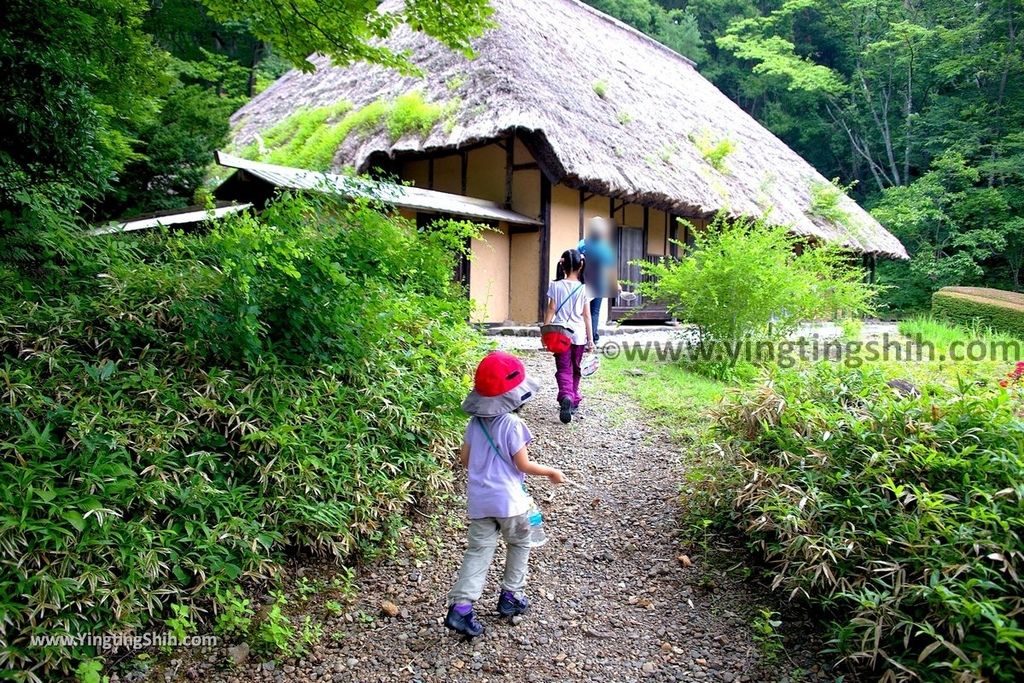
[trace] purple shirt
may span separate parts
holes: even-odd
[[[529,506],[529,499],[523,487],[526,476],[515,467],[512,456],[533,440],[532,436],[524,421],[515,413],[508,413],[492,418],[472,418],[467,426],[464,439],[469,448],[468,481],[468,515],[471,520],[489,517],[512,517],[527,513]],[[484,424],[500,454],[495,452],[485,434],[480,422]]]

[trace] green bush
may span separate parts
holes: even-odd
[[[446,483],[445,453],[457,442],[461,425],[456,408],[467,386],[467,366],[476,354],[477,337],[467,325],[469,301],[451,279],[453,255],[472,227],[454,223],[428,233],[366,205],[284,196],[258,218],[244,214],[221,223],[208,235],[129,235],[59,244],[60,269],[44,269],[8,259],[0,262],[0,282],[14,283],[0,294],[0,615],[4,628],[0,664],[29,680],[74,670],[75,661],[94,654],[90,647],[29,647],[31,635],[96,634],[139,627],[169,614],[171,606],[206,599],[241,580],[268,577],[285,555],[301,551],[338,559],[388,545],[408,504]]]
[[[778,589],[822,607],[834,615],[833,641],[839,652],[853,662],[884,670],[886,679],[1019,681],[1024,674],[1024,542],[1019,535],[1024,526],[1024,426],[1020,419],[1023,397],[992,382],[964,384],[955,389],[932,387],[921,397],[905,397],[889,386],[879,371],[846,369],[825,363],[780,374],[759,388],[735,395],[721,413],[716,429],[734,453],[733,520],[767,561]]]
[[[935,292],[932,297],[932,312],[935,317],[967,325],[982,325],[1020,337],[1024,337],[1024,294],[993,289],[966,287],[948,287]]]
[[[721,213],[706,230],[695,231],[695,247],[677,261],[666,259],[654,264],[640,262],[641,269],[651,279],[638,287],[644,295],[666,303],[672,316],[696,326],[701,342],[729,342],[771,334],[785,335],[807,320],[842,312],[850,316],[870,312],[875,290],[864,282],[864,273],[841,252],[830,248],[805,245],[785,227],[772,225],[762,220],[731,219]]]

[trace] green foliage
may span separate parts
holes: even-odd
[[[608,87],[606,82],[602,80],[598,80],[592,84],[592,88],[595,93],[600,99],[606,99]]]
[[[1021,396],[994,383],[962,382],[956,388],[932,385],[918,398],[900,396],[878,370],[851,370],[823,362],[797,371],[774,373],[764,385],[736,394],[723,410],[717,427],[741,480],[733,487],[734,522],[775,573],[773,585],[790,596],[800,596],[834,615],[833,644],[849,660],[885,671],[890,680],[1019,680],[1024,673],[1021,619],[1024,546],[1019,533],[1024,517],[1020,484],[1024,475],[1021,453]]]
[[[1019,337],[1024,339],[1024,294],[1005,292],[980,288],[947,288],[937,291],[932,297],[932,314],[937,318],[967,325],[981,325]]]
[[[102,633],[140,627],[248,577],[267,577],[287,552],[304,551],[339,560],[386,544],[408,503],[447,484],[439,456],[457,442],[461,426],[456,410],[476,346],[465,292],[451,282],[454,256],[474,229],[452,223],[427,232],[363,203],[341,204],[328,197],[283,197],[258,218],[245,214],[219,224],[207,235],[132,235],[45,242],[61,260],[40,269],[0,256],[0,382],[6,388],[0,418],[0,525],[0,581],[6,632],[2,656],[14,669],[70,673],[87,649],[66,646],[28,647],[30,635]]]
[[[165,620],[164,624],[171,636],[178,642],[182,642],[197,631],[197,624],[192,618],[190,609],[186,604],[170,604],[172,616]]]
[[[851,221],[850,215],[842,205],[842,199],[851,188],[840,186],[837,178],[830,183],[818,182],[810,184],[810,198],[809,213],[813,216],[819,217],[837,225],[850,227]]]
[[[586,0],[587,4],[632,26],[673,50],[691,59],[699,62],[706,56],[700,31],[694,13],[689,9],[664,7],[665,3],[652,0]]]
[[[469,41],[490,26],[487,0],[451,2],[411,0],[397,13],[381,13],[376,6],[342,1],[301,0],[283,5],[272,0],[239,3],[226,0],[94,0],[86,3],[12,1],[4,4],[0,29],[0,61],[4,99],[0,107],[0,126],[11,133],[0,144],[0,235],[51,227],[55,212],[89,215],[89,220],[190,204],[215,150],[225,141],[229,114],[283,70],[286,59],[299,68],[312,68],[306,57],[312,53],[328,54],[338,63],[366,60],[411,71],[406,55],[393,53],[378,42],[402,23],[469,55]],[[428,111],[405,109],[409,125],[422,130]]]
[[[388,113],[386,125],[390,138],[393,142],[408,134],[417,134],[422,137],[427,135],[440,119],[447,114],[458,108],[460,103],[457,99],[444,104],[425,102],[421,91],[411,91],[396,98],[392,104]]]
[[[441,118],[452,117],[462,102],[457,99],[442,103],[429,103],[423,100],[422,91],[414,90],[391,101],[376,100],[358,109],[353,109],[351,103],[341,102],[320,108],[301,110],[284,119],[263,134],[261,143],[256,143],[243,150],[244,155],[272,163],[321,171],[330,170],[335,154],[352,133],[367,135],[384,127],[393,142],[408,134],[426,136]]]
[[[766,16],[739,20],[731,24],[727,32],[715,40],[718,47],[732,53],[739,58],[756,62],[753,68],[754,73],[781,79],[789,90],[798,90],[835,95],[842,93],[847,89],[842,77],[830,68],[797,54],[796,45],[783,37],[774,33],[779,23],[787,19],[794,12],[804,10],[814,4],[814,0],[786,0],[780,9],[772,12]]]
[[[861,339],[863,328],[863,321],[859,318],[845,318],[841,321],[842,339],[849,341],[857,341]]]
[[[633,121],[633,116],[629,112],[625,111],[619,111],[616,116],[617,120],[620,125],[626,126]]]
[[[983,283],[986,263],[1006,252],[1012,254],[1020,237],[1020,223],[1012,194],[996,188],[979,188],[975,186],[983,179],[978,170],[960,153],[949,153],[934,162],[931,169],[911,185],[886,189],[872,213],[902,239],[913,257],[900,283],[911,291],[918,307],[923,307],[933,292],[950,285],[974,285]]]
[[[248,632],[255,613],[251,606],[251,600],[247,598],[241,588],[236,585],[230,588],[216,588],[214,604],[217,613],[213,628],[214,633],[221,635],[245,636]]]
[[[213,17],[222,22],[243,22],[254,35],[271,45],[297,68],[311,71],[307,56],[318,53],[328,55],[334,64],[345,65],[357,61],[365,61],[410,72],[412,68],[406,54],[396,53],[381,43],[396,27],[405,24],[468,56],[472,55],[471,41],[491,25],[489,19],[492,11],[486,0],[460,0],[456,2],[438,2],[434,0],[409,0],[397,11],[381,11],[375,3],[354,3],[347,0],[298,0],[284,4],[269,0],[252,0],[242,3],[231,0],[203,0]]]
[[[722,173],[728,173],[726,160],[736,149],[736,143],[728,138],[723,138],[716,141],[708,131],[702,131],[699,135],[691,134],[689,140],[694,143],[702,157],[706,161],[716,170]]]
[[[673,317],[696,326],[700,342],[732,342],[771,334],[783,335],[794,330],[800,322],[842,311],[847,315],[856,315],[870,311],[876,290],[863,282],[863,271],[852,265],[843,253],[824,247],[806,246],[797,254],[798,239],[783,226],[773,226],[762,220],[732,220],[720,214],[706,230],[695,231],[696,243],[679,261],[666,260],[653,264],[640,263],[643,272],[653,278],[638,287],[644,295],[665,303]]]
[[[83,197],[100,195],[109,188],[112,180],[135,155],[131,144],[141,127],[152,121],[166,83],[162,78],[163,56],[141,29],[142,17],[148,5],[140,0],[98,0],[88,3],[44,2],[13,0],[4,4],[0,29],[0,85],[4,93],[0,109],[0,126],[6,133],[0,143],[0,235],[9,231],[11,222],[40,222],[48,219],[47,205],[56,205],[65,211],[77,211]]]
[[[283,607],[287,602],[283,594],[277,594],[275,600],[267,611],[257,630],[256,637],[258,646],[269,654],[291,654],[292,643],[294,632],[290,619],[284,614]]]
[[[78,683],[108,683],[109,677],[102,674],[103,666],[101,661],[94,659],[89,659],[81,662],[75,671],[75,676]]]
[[[1002,334],[982,324],[977,320],[972,320],[965,323],[958,324],[928,316],[915,316],[900,321],[898,327],[900,334],[915,340],[931,344],[937,349],[950,349],[953,344],[964,345],[976,340],[1017,346],[1006,346],[1007,350],[1024,347],[1024,342],[1020,339],[1006,334]]]
[[[758,614],[752,621],[753,638],[761,650],[763,659],[768,663],[774,663],[782,649],[782,635],[777,629],[783,624],[777,612],[761,607]]]

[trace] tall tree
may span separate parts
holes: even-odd
[[[205,75],[199,73],[196,59],[176,63],[158,43],[176,37],[169,24],[155,41],[145,30],[150,6],[143,0],[8,0],[0,10],[0,88],[5,94],[0,106],[0,125],[14,133],[0,140],[0,238],[24,227],[80,211],[83,202],[109,197],[126,165],[155,158],[154,141],[170,121],[160,113],[167,100],[191,121],[182,132],[202,123],[196,89],[187,89],[190,84],[207,84],[211,73],[226,81],[235,77],[224,61],[204,54]],[[376,42],[403,23],[434,37],[453,49],[469,52],[470,40],[487,28],[490,9],[486,0],[409,0],[399,13],[381,12],[377,3],[358,0],[203,0],[212,21],[223,27],[245,26],[251,40],[277,46],[278,53],[300,68],[313,68],[306,58],[310,53],[323,53],[342,63],[365,60],[410,70],[406,56],[391,52]],[[178,181],[164,177],[145,188],[159,194]],[[188,2],[176,2],[172,5],[187,14],[192,8]]]

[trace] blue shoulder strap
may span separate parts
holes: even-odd
[[[581,284],[572,290],[556,309],[552,317],[552,320],[564,306],[567,303],[571,300],[578,291],[584,287],[584,284]]]
[[[511,455],[506,458],[503,455],[493,439],[483,419],[479,416],[475,416],[474,419],[482,430],[490,446],[503,462],[508,461],[511,465],[514,471],[518,473],[519,471],[514,462]]]

